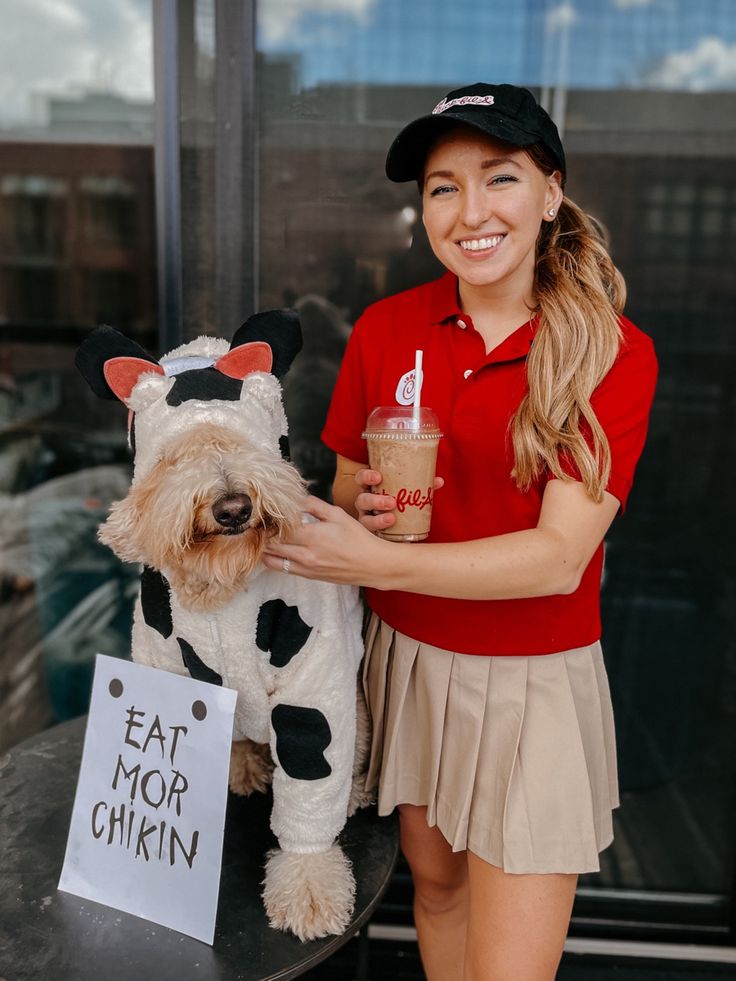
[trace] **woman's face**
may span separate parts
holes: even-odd
[[[424,169],[423,220],[432,249],[440,262],[463,282],[474,287],[499,286],[517,290],[523,300],[530,295],[534,279],[535,245],[542,220],[551,220],[547,210],[558,208],[563,196],[558,173],[546,178],[524,151],[493,140],[470,128],[459,128],[442,137],[429,152]]]

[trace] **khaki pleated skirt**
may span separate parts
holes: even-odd
[[[598,855],[613,839],[612,810],[619,805],[614,724],[607,677],[599,644],[542,656],[481,656],[453,653],[418,642],[390,628],[374,615],[367,628],[364,687],[373,730],[367,787],[378,787],[378,814],[387,815],[400,803],[427,806],[427,824],[438,827],[455,852],[467,849],[493,865],[512,873],[580,873],[600,870]]]

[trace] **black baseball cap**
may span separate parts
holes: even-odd
[[[478,83],[450,91],[435,107],[430,114],[420,117],[407,125],[397,136],[389,149],[386,161],[386,174],[393,182],[405,182],[419,178],[430,145],[442,131],[457,123],[464,123],[491,137],[519,147],[540,144],[548,151],[564,176],[566,167],[564,152],[556,125],[527,89],[508,84]]]

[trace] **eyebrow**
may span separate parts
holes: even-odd
[[[481,164],[481,169],[484,170],[492,168],[499,165],[510,165],[521,169],[520,164],[510,156],[504,156],[484,160]],[[454,173],[449,170],[435,170],[426,175],[424,179],[426,182],[432,177],[438,177],[448,179],[454,177]]]
[[[504,156],[486,160],[482,162],[481,169],[488,169],[498,165],[509,164],[518,168],[521,169],[521,165],[511,156]]]

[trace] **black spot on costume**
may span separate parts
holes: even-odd
[[[273,599],[265,602],[259,609],[256,632],[256,643],[259,649],[270,654],[270,663],[276,667],[285,667],[295,655],[299,653],[307,642],[313,628],[302,619],[296,606],[289,606],[281,599]]]
[[[188,642],[182,638],[177,637],[177,641],[181,649],[183,662],[193,679],[217,685],[222,685],[223,681],[222,677],[202,661]]]
[[[201,369],[185,371],[174,376],[174,382],[166,397],[167,404],[173,407],[194,399],[202,401],[220,400],[229,401],[239,401],[242,389],[243,380],[230,377],[211,367]]]
[[[141,577],[141,604],[143,616],[146,624],[156,630],[162,637],[167,638],[171,635],[173,629],[170,590],[169,583],[160,572],[148,566],[145,566]]]
[[[318,709],[279,704],[273,710],[271,716],[273,728],[276,735],[276,752],[279,763],[288,776],[300,780],[316,780],[329,776],[332,771],[330,765],[324,757],[324,751],[333,739],[326,717]]]

